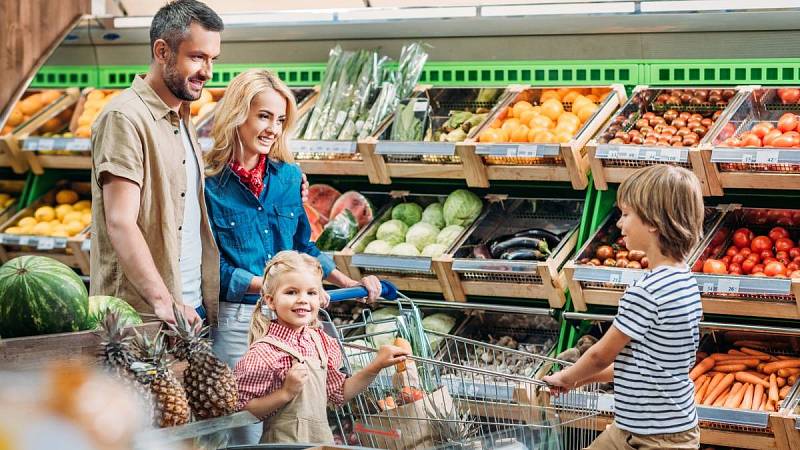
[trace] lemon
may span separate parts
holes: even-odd
[[[10,195],[6,193],[0,193],[0,203],[4,202],[11,197],[10,196]]]
[[[92,90],[87,94],[86,99],[87,103],[90,102],[97,102],[104,99],[105,95],[104,91],[98,90]]]
[[[48,222],[55,219],[56,216],[54,208],[48,206],[44,206],[39,208],[35,210],[34,216],[38,222]]]
[[[31,233],[37,235],[48,236],[51,234],[53,226],[49,223],[45,222],[42,222],[37,224],[32,228]]]
[[[83,214],[83,212],[77,211],[72,211],[68,213],[67,213],[64,218],[63,217],[62,223],[67,224],[70,222],[76,221],[80,222]]]
[[[6,208],[14,204],[16,200],[15,198],[9,198],[9,199],[3,202],[3,208]]]
[[[37,224],[39,222],[33,217],[25,217],[21,219],[20,219],[17,225],[20,227],[27,227],[31,228]]]
[[[59,221],[63,221],[64,217],[69,213],[73,211],[73,206],[68,204],[60,204],[55,208],[56,216]]]
[[[78,220],[79,221],[72,221],[66,224],[66,231],[70,236],[74,236],[80,233],[85,227],[82,222]]]
[[[8,228],[3,232],[7,234],[12,234],[16,235],[23,234],[23,229],[24,228],[13,226]]]
[[[67,189],[57,192],[56,197],[56,203],[60,205],[67,204],[71,204],[75,203],[79,200],[79,196],[76,192],[72,190]]]
[[[70,235],[66,225],[62,224],[54,225],[51,231],[50,236],[55,237],[70,237]]]
[[[92,220],[92,217],[91,212],[86,211],[82,214],[81,218],[81,222],[86,226],[90,225]]]
[[[50,236],[52,237],[61,238],[67,238],[72,237],[64,230],[57,230],[59,231],[55,231],[51,232]]]
[[[81,200],[79,201],[78,201],[72,205],[72,209],[75,211],[87,211],[91,209],[91,201],[89,200]]]

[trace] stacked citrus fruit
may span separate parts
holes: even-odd
[[[529,90],[522,93],[516,102],[501,112],[491,124],[479,134],[478,141],[488,143],[510,142],[563,143],[572,139],[584,124],[592,117],[599,107],[598,103],[609,94],[610,88],[563,88],[562,89],[544,90],[537,101],[533,101],[533,91]]]
[[[203,89],[200,98],[197,100],[190,103],[190,113],[195,121],[203,117],[210,112],[213,111],[216,106],[217,102],[209,89]]]
[[[62,96],[62,91],[58,90],[43,90],[43,91],[31,94],[26,96],[14,106],[0,134],[5,135],[11,132],[14,128],[27,121],[33,116]]]
[[[48,205],[39,207],[35,210],[33,215],[21,218],[15,226],[7,228],[4,232],[8,234],[45,236],[66,238],[75,236],[82,232],[91,222],[91,202],[87,200],[80,200],[78,194],[72,190],[62,190],[56,193],[55,205]]]
[[[91,136],[91,127],[93,123],[99,115],[105,105],[113,98],[121,93],[121,91],[105,91],[96,89],[88,92],[84,103],[82,112],[77,121],[77,128],[75,129],[74,136],[80,138],[87,138]]]
[[[0,193],[0,211],[2,211],[13,205],[16,200],[16,198],[12,197],[10,194],[6,193]]]

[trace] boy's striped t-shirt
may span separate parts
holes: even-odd
[[[699,341],[699,323],[702,313],[699,289],[695,280],[687,268],[662,266],[655,269],[627,289],[620,300],[614,325],[631,340],[614,361],[615,420],[618,427],[632,433],[646,435],[683,432],[694,428],[698,423],[694,400],[694,386],[687,376],[694,364]]]

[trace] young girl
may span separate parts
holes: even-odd
[[[339,370],[342,366],[343,356],[337,342],[323,331],[316,320],[320,305],[322,268],[315,258],[292,251],[282,251],[273,257],[265,268],[260,298],[253,314],[249,338],[250,348],[234,369],[239,391],[239,408],[247,410],[257,417],[264,419],[261,443],[333,443],[333,437],[327,420],[326,407],[328,402],[341,405],[369,386],[380,370],[405,360],[406,350],[392,346],[381,346],[373,361],[367,367],[348,378]],[[267,314],[276,318],[269,320]]]

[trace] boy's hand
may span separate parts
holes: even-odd
[[[287,373],[282,387],[286,392],[291,400],[298,395],[302,390],[304,385],[308,379],[308,371],[305,363],[295,362]]]
[[[553,375],[543,377],[543,381],[549,385],[551,393],[558,395],[565,394],[570,390],[576,387],[573,382],[567,380],[564,374],[564,370]]]
[[[375,367],[370,371],[376,375],[380,370],[404,361],[409,354],[409,352],[402,348],[391,345],[382,345],[379,349],[375,358],[371,364]]]

